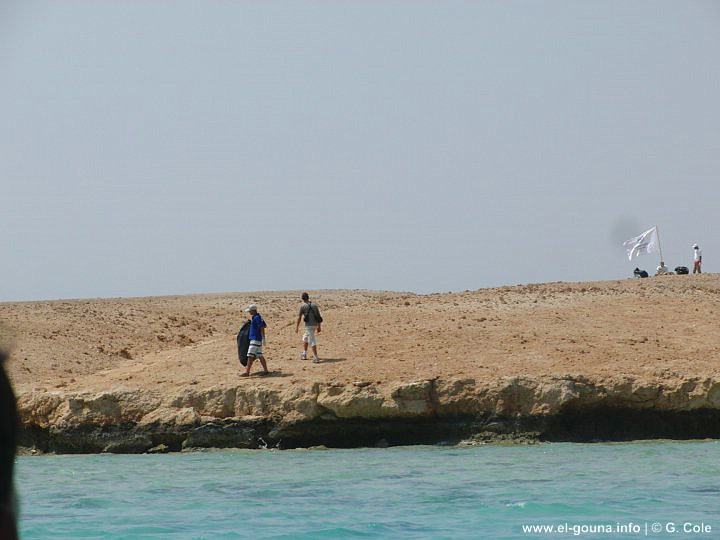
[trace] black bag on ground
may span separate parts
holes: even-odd
[[[687,267],[683,266],[679,266],[675,268],[675,273],[679,275],[688,274],[689,274],[689,270]]]
[[[647,272],[647,271],[636,268],[633,273],[635,277],[642,278],[646,278],[649,276]]]
[[[237,335],[236,342],[237,340],[238,353],[239,361],[243,366],[247,366],[247,355],[249,347],[250,342],[249,337],[250,326],[250,322],[248,319],[240,329]]]

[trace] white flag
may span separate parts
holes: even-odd
[[[624,242],[623,245],[627,251],[629,260],[642,253],[650,253],[658,250],[658,242],[657,225],[649,230],[638,236],[632,238]]]

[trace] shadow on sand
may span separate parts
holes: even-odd
[[[269,378],[288,377],[292,375],[289,373],[285,373],[279,370],[270,370],[268,374],[264,374],[260,371],[254,371],[251,373],[249,378]],[[246,379],[249,377],[240,377]]]
[[[348,360],[345,358],[327,358],[321,357],[320,363],[333,363],[342,362]]]

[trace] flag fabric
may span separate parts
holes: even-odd
[[[625,241],[623,244],[627,251],[629,260],[643,253],[650,253],[658,250],[659,246],[657,229],[657,225],[642,234]]]

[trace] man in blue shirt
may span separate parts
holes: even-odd
[[[266,323],[258,312],[256,304],[250,304],[244,311],[250,313],[251,319],[249,334],[249,338],[250,342],[248,352],[248,360],[245,373],[242,376],[248,377],[253,363],[256,358],[259,360],[263,368],[261,375],[266,375],[269,373],[262,349],[265,342],[265,333]]]

